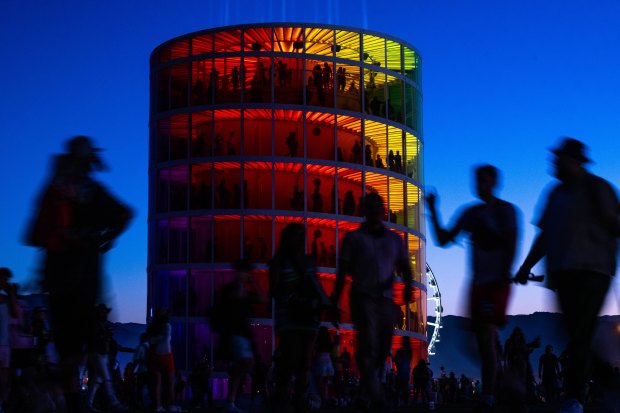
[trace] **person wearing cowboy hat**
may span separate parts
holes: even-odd
[[[565,374],[565,389],[567,398],[560,412],[582,412],[586,385],[586,371],[589,360],[591,342],[594,335],[598,314],[603,304],[616,269],[617,238],[620,234],[620,202],[612,185],[605,180],[589,172],[584,166],[591,161],[586,153],[587,149],[582,142],[574,138],[564,137],[558,147],[552,150],[554,173],[559,182],[552,189],[547,197],[541,217],[536,224],[540,229],[524,262],[515,277],[518,282],[526,284],[532,267],[544,257],[546,261],[547,285],[556,292],[559,305],[562,311],[569,339],[568,351],[570,355]]]

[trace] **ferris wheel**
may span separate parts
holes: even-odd
[[[435,355],[436,345],[439,341],[440,335],[439,331],[442,327],[442,317],[443,309],[441,301],[441,294],[438,285],[437,280],[430,267],[427,262],[426,266],[427,286],[427,327],[428,329],[432,328],[432,332],[428,347],[428,355]],[[429,323],[428,319],[429,315],[434,315],[434,321]]]

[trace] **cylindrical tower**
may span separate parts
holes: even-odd
[[[302,222],[307,228],[307,251],[316,255],[321,282],[327,294],[331,294],[342,236],[362,223],[359,205],[366,192],[378,192],[389,207],[385,225],[406,239],[414,272],[414,302],[407,307],[402,300],[402,283],[398,280],[394,302],[402,309],[402,318],[395,321],[394,347],[398,347],[401,335],[411,336],[414,356],[427,357],[426,320],[425,240],[423,226],[423,146],[421,120],[421,59],[415,47],[384,34],[338,26],[282,23],[233,26],[206,30],[178,37],[157,47],[151,55],[151,82],[149,188],[148,305],[149,317],[157,306],[171,309],[176,365],[182,369],[190,368],[204,355],[217,362],[216,336],[210,332],[206,314],[220,285],[232,279],[231,262],[244,256],[255,262],[260,286],[268,292],[267,264],[278,244],[280,231],[288,222]],[[263,360],[270,361],[274,345],[270,305],[255,308],[254,323],[256,341]],[[348,311],[348,295],[345,290],[341,346],[352,352],[355,338]]]

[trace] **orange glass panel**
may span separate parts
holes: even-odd
[[[256,52],[271,51],[271,46],[272,28],[252,28],[244,30],[244,51]]]

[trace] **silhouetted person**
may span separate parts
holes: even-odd
[[[395,171],[402,173],[402,156],[401,156],[399,151],[397,149],[396,154],[394,157]]]
[[[357,88],[355,80],[352,80],[349,85],[348,92],[348,93],[355,94],[355,95],[359,94],[359,89]]]
[[[370,109],[372,114],[376,116],[380,116],[381,114],[381,103],[377,96],[374,96],[371,101],[370,104]]]
[[[228,156],[232,156],[236,155],[236,150],[232,141],[228,140],[226,144],[227,146],[227,154]]]
[[[217,91],[219,79],[219,71],[214,67],[211,68],[211,69],[209,85],[207,92],[208,97],[211,102],[215,102],[216,100]]]
[[[379,153],[377,153],[375,161],[375,167],[383,169],[385,169],[385,164],[384,166],[383,161]]]
[[[413,369],[412,373],[413,383],[414,400],[417,401],[421,395],[422,401],[425,405],[429,401],[428,392],[431,377],[429,373],[429,369],[425,360],[421,358]]]
[[[321,180],[317,178],[315,178],[313,182],[315,187],[313,192],[312,195],[312,211],[315,212],[323,212],[323,198],[321,193],[320,192]]]
[[[288,155],[291,157],[297,157],[298,145],[297,137],[297,133],[295,131],[291,131],[293,132],[290,132],[286,139],[286,143],[288,147],[289,151]]]
[[[253,335],[250,320],[253,305],[265,301],[252,274],[253,266],[247,258],[235,262],[235,279],[231,282],[224,285],[218,295],[219,302],[213,310],[221,313],[216,316],[224,319],[219,330],[220,338],[220,347],[228,354],[228,358],[232,363],[229,373],[229,383],[226,412],[241,412],[236,406],[237,397],[241,388],[241,383],[246,374],[250,372],[254,361],[253,350]]]
[[[327,90],[328,89],[330,89],[330,83],[332,75],[332,70],[330,65],[326,62],[324,62],[322,73],[323,88]]]
[[[102,255],[111,248],[115,239],[124,231],[132,216],[130,209],[114,197],[100,184],[91,177],[93,169],[102,170],[104,166],[90,138],[82,135],[67,140],[65,154],[56,156],[53,174],[44,189],[27,238],[27,244],[41,248],[45,253],[43,264],[43,287],[49,294],[49,307],[56,348],[59,354],[68,412],[77,412],[79,408],[78,365],[84,354],[90,331],[88,327],[93,321],[95,304],[100,293]]]
[[[279,246],[270,265],[270,292],[274,301],[274,316],[275,331],[279,338],[278,350],[279,356],[276,360],[276,371],[275,411],[284,411],[287,403],[288,389],[291,376],[295,376],[294,402],[295,412],[304,412],[307,407],[307,396],[308,376],[314,344],[320,321],[320,312],[329,302],[318,281],[314,259],[304,253],[305,234],[304,227],[296,222],[288,225],[281,231]]]
[[[152,375],[152,392],[154,399],[155,411],[179,411],[179,407],[174,404],[175,398],[175,370],[174,358],[171,344],[172,328],[169,319],[169,313],[167,309],[160,308],[155,311],[155,315],[147,327],[147,333],[149,337],[149,353],[147,357],[148,363],[148,367]]]
[[[337,70],[337,76],[338,90],[343,92],[345,91],[346,81],[346,68],[342,66],[340,66]]]
[[[561,377],[560,364],[557,356],[553,352],[553,346],[549,345],[546,345],[544,354],[540,356],[538,367],[538,376],[541,380],[545,395],[546,402],[548,403],[557,401],[559,393],[560,385],[559,381]]]
[[[316,261],[318,261],[319,254],[318,241],[322,236],[322,234],[321,230],[317,229],[313,231],[313,239],[311,245],[311,254],[315,260]]]
[[[358,140],[356,140],[351,150],[352,156],[352,162],[355,163],[361,164],[362,162],[362,151],[360,143]]]
[[[410,393],[409,385],[411,373],[411,362],[412,354],[409,337],[403,335],[401,347],[394,353],[393,361],[397,368],[395,380],[396,394],[396,402],[397,406],[407,406],[409,399],[409,391]]]
[[[366,144],[365,147],[365,159],[366,165],[370,166],[374,166],[374,161],[372,157],[372,153],[371,148],[369,144]]]
[[[388,154],[387,160],[388,162],[388,167],[390,171],[394,171],[395,169],[395,160],[393,150],[390,150]]]
[[[322,74],[323,72],[320,65],[317,63],[314,67],[312,73],[313,80],[314,86],[317,90],[319,100],[322,104],[325,100],[325,98],[323,89]]]
[[[303,192],[305,191],[300,191],[299,186],[298,184],[295,184],[293,190],[292,198],[290,199],[291,209],[292,210],[298,210],[303,209]]]
[[[240,78],[240,74],[238,69],[237,66],[234,66],[231,73],[231,79],[234,91],[239,90]]]
[[[355,198],[352,190],[348,190],[345,194],[345,195],[343,203],[343,214],[346,215],[354,215],[355,213],[356,207],[355,202]]]
[[[564,374],[567,400],[563,411],[582,411],[586,381],[586,368],[589,362],[591,341],[594,335],[598,314],[607,294],[611,279],[616,271],[617,238],[620,234],[620,205],[615,190],[606,180],[590,173],[584,167],[590,160],[586,155],[586,146],[574,138],[564,138],[559,147],[553,150],[554,175],[559,181],[548,195],[542,214],[537,224],[540,230],[522,266],[515,277],[524,285],[532,268],[541,258],[546,257],[547,286],[556,290],[558,302],[562,311],[569,340],[568,350],[569,358]]]
[[[411,302],[411,285],[412,275],[406,245],[402,238],[385,227],[383,220],[386,214],[383,200],[377,193],[368,193],[364,201],[364,212],[367,220],[357,229],[346,234],[343,240],[334,291],[331,298],[333,306],[336,307],[343,289],[346,275],[350,275],[352,279],[350,290],[350,309],[352,320],[357,330],[357,363],[360,373],[360,384],[359,403],[364,405],[369,402],[379,409],[384,405],[383,391],[379,379],[379,373],[383,367],[386,357],[391,354],[391,342],[395,312],[393,298],[393,272],[401,273],[404,280],[403,298],[406,303]],[[334,312],[333,319],[337,322],[338,314]]]
[[[223,143],[222,139],[221,134],[220,132],[216,132],[215,140],[214,155],[215,156],[221,156],[223,153]]]
[[[504,376],[510,377],[512,383],[505,383],[505,391],[508,393],[503,396],[514,406],[522,410],[527,410],[526,403],[530,392],[529,385],[532,372],[529,360],[529,356],[532,351],[540,346],[540,339],[538,336],[533,342],[527,343],[524,333],[520,327],[515,327],[509,338],[506,341],[504,348],[504,359],[505,363],[504,372]]]
[[[475,333],[482,362],[482,408],[488,408],[494,405],[494,395],[498,369],[499,357],[497,353],[498,329],[506,324],[506,308],[510,290],[510,276],[516,247],[517,233],[517,209],[511,204],[498,198],[495,194],[498,183],[498,170],[490,165],[483,165],[475,168],[476,195],[482,202],[469,206],[462,211],[453,225],[447,228],[441,225],[439,215],[436,209],[437,194],[430,193],[427,198],[433,230],[437,243],[443,247],[455,241],[461,232],[468,233],[471,242],[472,270],[469,295],[469,306],[473,329]]]

